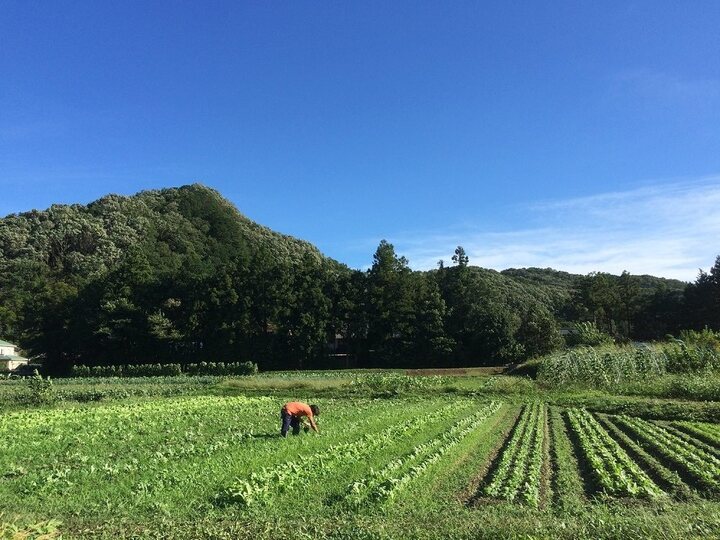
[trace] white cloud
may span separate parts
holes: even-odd
[[[471,264],[500,270],[512,267],[547,267],[584,274],[594,271],[604,271],[618,274],[624,270],[637,274],[649,274],[691,281],[696,279],[699,267],[708,268],[720,252],[720,175],[693,181],[667,183],[620,192],[604,193],[582,198],[543,202],[526,208],[529,223],[539,223],[537,227],[525,227],[520,230],[491,231],[470,227],[441,234],[407,234],[392,239],[398,253],[407,256],[414,269],[434,268],[440,258],[449,263],[455,245],[462,245],[470,257]]]

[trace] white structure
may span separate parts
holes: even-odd
[[[14,371],[16,369],[20,366],[28,364],[28,359],[20,356],[16,354],[17,346],[5,341],[0,340],[0,372]]]

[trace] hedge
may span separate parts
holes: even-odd
[[[129,377],[152,376],[175,376],[185,373],[191,375],[232,375],[239,376],[256,374],[258,370],[257,364],[249,362],[233,362],[229,363],[217,362],[205,362],[186,364],[173,363],[163,364],[130,364],[126,365],[94,366],[79,365],[73,366],[71,374],[75,377]]]

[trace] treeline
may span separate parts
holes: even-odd
[[[18,343],[30,354],[41,359],[50,373],[69,372],[73,365],[125,365],[154,363],[257,362],[261,369],[344,367],[399,367],[460,366],[515,361],[547,352],[563,344],[560,328],[573,321],[588,320],[620,339],[648,339],[684,328],[718,327],[720,261],[693,285],[646,276],[596,274],[583,277],[550,270],[510,270],[500,273],[471,266],[463,249],[458,246],[452,261],[428,272],[414,272],[387,241],[380,242],[369,271],[354,270],[323,256],[310,244],[273,232],[246,219],[216,192],[198,184],[181,188],[144,192],[131,197],[108,196],[88,205],[53,206],[49,209],[8,216],[0,221],[0,338]]]
[[[669,334],[677,336],[684,330],[720,329],[720,255],[708,274],[702,270],[694,283],[684,284],[670,280],[661,280],[647,276],[634,276],[624,271],[620,276],[603,273],[596,273],[577,277],[569,299],[561,313],[567,321],[592,321],[598,328],[618,341],[637,340],[642,341],[660,339]]]

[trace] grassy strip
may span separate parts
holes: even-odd
[[[557,509],[564,512],[576,512],[581,504],[585,502],[585,492],[583,482],[579,472],[578,460],[567,432],[564,421],[561,415],[561,410],[557,407],[550,407],[549,413],[550,435],[550,454],[552,474],[552,480],[553,502]]]
[[[513,406],[503,405],[497,413],[477,430],[469,435],[459,446],[458,456],[451,466],[441,468],[436,474],[424,477],[426,488],[417,490],[426,505],[440,508],[445,507],[449,501],[456,501],[459,508],[469,501],[476,491],[478,483],[486,474],[494,458],[493,453],[497,449],[497,441],[505,440],[511,429],[516,423],[519,413],[519,409]],[[416,494],[412,493],[407,497],[413,506],[416,501]],[[485,465],[478,468],[478,461]]]
[[[402,470],[406,469],[426,455],[441,446],[444,440],[473,423],[480,412],[473,415],[467,416],[457,421],[442,433],[432,439],[416,445],[412,450],[387,463],[380,469],[372,470],[362,478],[357,480],[345,488],[341,503],[353,508],[358,508],[363,505],[372,492],[379,489],[381,485],[389,482]]]
[[[696,504],[680,503],[661,509],[647,505],[593,505],[592,510],[560,516],[514,505],[486,505],[478,508],[435,511],[425,508],[403,508],[400,513],[395,505],[387,513],[326,515],[316,512],[302,518],[285,516],[281,511],[277,515],[255,516],[200,516],[195,519],[174,519],[170,517],[157,517],[151,520],[134,519],[102,521],[87,519],[70,518],[61,525],[63,540],[115,540],[119,538],[183,540],[210,538],[217,540],[288,540],[293,539],[358,540],[492,540],[500,539],[517,540],[577,540],[581,539],[604,540],[706,540],[716,538],[720,525],[720,515],[717,504],[702,501]]]

